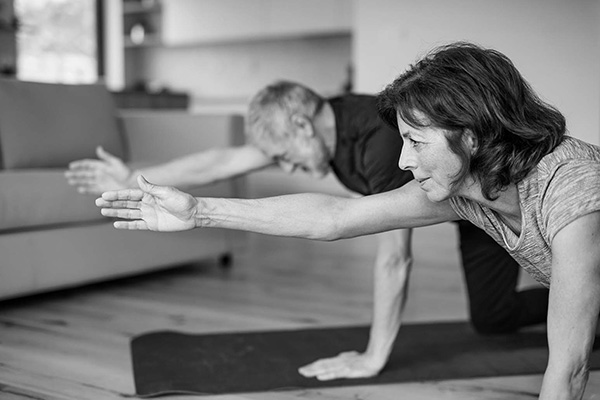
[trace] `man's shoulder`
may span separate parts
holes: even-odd
[[[361,129],[374,123],[379,124],[380,120],[378,114],[376,96],[361,94],[346,94],[328,99],[338,120],[345,121],[342,125],[346,125],[347,128],[358,125]]]
[[[350,103],[357,102],[370,102],[375,103],[377,99],[377,96],[372,94],[348,93],[342,94],[330,97],[327,100],[330,102],[339,102],[343,103],[346,102]]]

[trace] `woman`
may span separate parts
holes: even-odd
[[[380,113],[385,120],[397,126],[404,143],[399,162],[400,168],[411,171],[416,179],[398,190],[357,199],[350,199],[314,194],[294,195],[252,200],[194,198],[173,188],[155,186],[139,177],[140,189],[105,192],[97,202],[104,215],[129,220],[114,222],[117,228],[168,231],[191,229],[197,227],[218,227],[248,230],[269,234],[332,240],[402,228],[415,227],[459,219],[469,220],[486,231],[541,283],[550,288],[548,320],[549,359],[540,394],[541,399],[581,399],[588,377],[588,359],[594,340],[597,319],[600,309],[600,148],[566,136],[564,116],[539,99],[508,58],[497,51],[466,43],[455,43],[435,50],[399,77],[379,95]]]

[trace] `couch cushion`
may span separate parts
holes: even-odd
[[[0,171],[0,231],[51,226],[73,223],[83,223],[106,220],[94,203],[96,196],[84,195],[79,194],[74,188],[68,185],[64,176],[64,169],[53,169],[41,170],[29,169],[16,171]]]
[[[109,219],[101,215],[99,208],[95,206],[95,199],[99,196],[79,194],[74,187],[69,186],[65,178],[63,169],[26,169],[22,170],[0,171],[0,227],[0,232],[36,229],[45,229],[68,225],[104,222],[109,222]],[[198,188],[186,190],[194,196],[213,197],[231,197],[234,193],[234,181],[226,180]]]
[[[105,87],[99,84],[83,85],[70,85],[26,82],[8,79],[0,79],[0,156],[3,168],[8,169],[51,167],[66,167],[71,161],[83,158],[95,157],[95,147],[101,145],[110,152],[120,157],[125,154],[116,117],[117,113],[111,95]]]

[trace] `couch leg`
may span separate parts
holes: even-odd
[[[219,266],[223,269],[229,269],[232,267],[233,261],[233,257],[232,253],[228,252],[220,255],[218,261]]]

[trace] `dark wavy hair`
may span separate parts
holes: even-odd
[[[511,183],[517,183],[524,179],[543,157],[552,151],[564,138],[566,128],[564,117],[558,110],[541,100],[507,57],[496,50],[483,48],[471,43],[458,42],[436,48],[398,77],[378,95],[379,116],[389,124],[397,128],[397,115],[410,126],[417,128],[430,126],[443,129],[451,150],[462,159],[462,168],[455,178],[453,184],[461,183],[469,173],[481,183],[483,196],[490,201],[497,198],[498,193]],[[477,147],[473,155],[465,146],[463,133],[469,129],[476,137]]]

